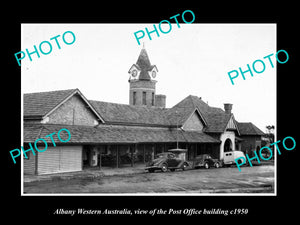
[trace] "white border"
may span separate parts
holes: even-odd
[[[37,194],[29,193],[24,194],[24,181],[23,172],[24,160],[22,155],[21,160],[21,196],[277,196],[277,153],[278,152],[274,151],[275,154],[274,165],[274,193],[112,193],[74,193],[70,194],[66,193],[63,194],[59,193],[48,193],[40,194],[42,193]],[[22,88],[22,71],[21,74],[21,146],[23,143],[24,138],[23,134],[24,130],[23,129],[23,96],[24,94]],[[275,134],[275,143],[277,140],[277,92],[277,62],[276,65],[276,72],[275,70],[276,75],[275,79],[276,79],[276,123],[274,134]],[[276,36],[276,44],[277,42],[277,23],[269,23],[271,24],[275,24]],[[23,34],[22,23],[21,26],[21,50],[22,48],[22,38]],[[223,25],[228,24],[227,22]],[[216,24],[215,22],[211,24]],[[235,23],[230,23],[233,24]],[[277,53],[277,48],[276,51]]]

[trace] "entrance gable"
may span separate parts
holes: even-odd
[[[227,124],[226,127],[225,131],[237,131],[239,135],[239,131],[238,129],[233,115],[232,115]]]

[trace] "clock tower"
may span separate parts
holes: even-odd
[[[156,101],[156,81],[155,79],[157,75],[158,70],[156,65],[151,65],[148,55],[144,47],[143,47],[138,58],[136,63],[132,65],[128,72],[130,74],[129,81],[129,104],[137,106],[149,106],[147,107],[157,106]]]

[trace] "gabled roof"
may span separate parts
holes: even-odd
[[[24,94],[24,103],[23,114],[25,119],[41,119],[47,116],[57,109],[61,105],[69,99],[76,94],[78,94],[84,102],[87,105],[100,121],[104,122],[102,118],[99,113],[95,110],[89,102],[82,94],[78,89],[69,89],[67,90],[61,90],[45,92],[40,92]]]
[[[206,127],[205,132],[214,133],[220,133],[224,132],[229,121],[231,117],[231,115],[230,114],[222,113],[211,113],[213,114],[208,114],[207,118],[208,116],[209,125]]]
[[[170,109],[168,111],[166,114],[168,117],[171,123],[175,123],[177,118],[176,111],[180,117],[178,122],[181,126],[185,122],[191,113],[196,109],[198,109],[199,114],[205,125],[206,125],[204,131],[207,132],[213,132],[220,133],[224,132],[229,121],[232,115],[224,112],[223,110],[219,108],[211,107],[201,99],[196,96],[190,95]]]
[[[264,135],[265,133],[263,132],[253,124],[250,122],[243,122],[241,123],[236,121],[236,123],[240,132],[241,135]]]
[[[168,120],[164,115],[164,111],[166,111],[166,109],[155,107],[139,106],[135,106],[124,104],[113,103],[98,101],[91,100],[89,101],[92,105],[103,118],[106,123],[115,124],[125,124],[140,125],[165,126],[169,126],[170,124]]]
[[[87,100],[78,89],[70,89],[68,90],[64,90],[24,94],[24,119],[42,119],[53,112],[57,108],[71,97],[76,94],[80,95],[85,104],[86,104],[103,123],[114,125],[135,125],[147,127],[169,127],[170,129],[177,126],[182,127],[191,115],[196,112],[204,125],[203,131],[207,133],[223,133],[226,129],[227,125],[232,117],[237,128],[237,132],[241,135],[263,135],[264,133],[251,123],[239,123],[234,120],[233,114],[226,113],[220,108],[211,107],[197,96],[190,95],[171,108],[163,108],[143,106],[133,106],[125,104],[112,103],[99,101]]]
[[[178,124],[179,126],[183,126],[183,125],[194,112],[197,112],[199,115],[204,125],[207,125],[207,123],[205,119],[199,110],[193,103],[190,98],[190,96],[187,97],[180,102],[165,112],[165,115],[169,120],[171,124]]]
[[[68,90],[53,91],[47,92],[40,92],[24,94],[23,102],[24,104],[24,109],[23,111],[24,117],[42,117],[48,113],[51,110],[57,106],[69,96],[74,93],[77,89],[70,89]]]

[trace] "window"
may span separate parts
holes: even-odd
[[[154,93],[152,91],[152,106],[154,106]]]
[[[146,92],[143,92],[142,104],[145,105],[146,105]]]
[[[136,92],[133,92],[133,105],[136,105]]]
[[[175,158],[175,155],[171,154],[170,155],[169,153],[168,158],[171,159]]]

